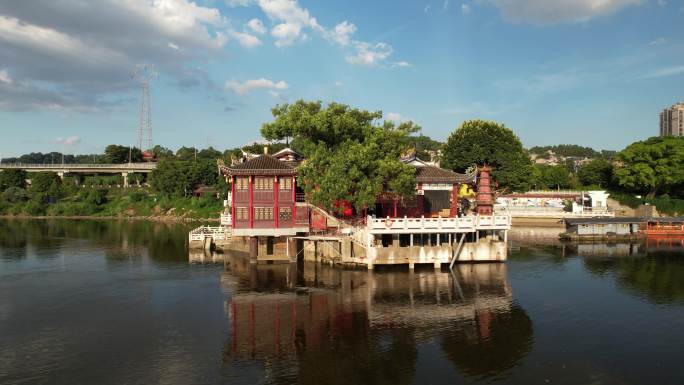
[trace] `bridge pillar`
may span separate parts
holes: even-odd
[[[126,172],[122,172],[123,181],[123,185],[125,189],[126,188],[129,187],[128,178],[128,173]]]
[[[63,180],[65,172],[61,171],[57,172],[58,177]]]
[[[255,263],[257,262],[258,254],[258,237],[254,236],[255,237],[249,237],[249,253],[250,263]]]

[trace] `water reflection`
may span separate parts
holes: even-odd
[[[187,260],[187,248],[186,241],[189,225],[174,223],[161,223],[145,221],[79,220],[66,220],[58,219],[36,220],[15,219],[0,221],[0,254],[4,260],[23,259],[30,255],[39,258],[55,259],[60,255],[59,250],[74,248],[87,248],[104,252],[110,262],[143,256],[147,256],[156,261],[175,261],[179,262]]]
[[[453,272],[416,271],[412,273],[404,271],[375,272],[340,270],[314,264],[255,266],[241,259],[232,259],[221,280],[225,292],[232,294],[225,306],[231,322],[230,335],[224,351],[224,361],[235,370],[257,364],[276,372],[273,376],[280,379],[295,378],[301,383],[413,383],[421,345],[430,341],[438,344],[459,373],[465,376],[487,376],[502,373],[515,365],[531,350],[533,338],[532,322],[523,309],[513,302],[505,264],[479,264],[458,266]]]

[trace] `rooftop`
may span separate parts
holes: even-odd
[[[270,155],[266,154],[262,154],[243,163],[231,166],[226,168],[229,175],[294,175],[296,172],[294,168]]]

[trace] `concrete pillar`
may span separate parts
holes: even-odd
[[[251,237],[249,238],[250,246],[250,250],[249,255],[251,264],[252,263],[256,263],[258,255],[258,237]]]
[[[437,260],[435,262],[434,260],[434,265],[433,265],[435,270],[441,270],[441,261]]]
[[[128,178],[128,173],[126,172],[122,172],[123,182],[124,189],[129,187]]]
[[[288,256],[291,262],[296,262],[297,260],[297,240],[292,238],[287,238],[287,250]]]
[[[412,271],[415,269],[415,263],[413,262],[409,262],[409,270]]]
[[[437,233],[436,239],[437,243],[437,246],[441,246],[440,237],[440,233]]]
[[[412,234],[410,234],[410,246],[413,247],[414,245],[414,238],[413,240],[414,235]]]
[[[395,247],[400,247],[400,236],[397,234],[393,234],[392,237],[392,246]]]
[[[63,180],[65,172],[59,171],[61,172],[57,172],[58,177]]]

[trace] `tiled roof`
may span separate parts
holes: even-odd
[[[429,165],[416,167],[416,181],[422,183],[473,183],[475,180],[476,173],[466,174],[459,174],[452,171]]]
[[[282,162],[270,155],[262,154],[250,160],[240,164],[229,167],[227,172],[231,175],[295,175],[295,169],[283,162]]]

